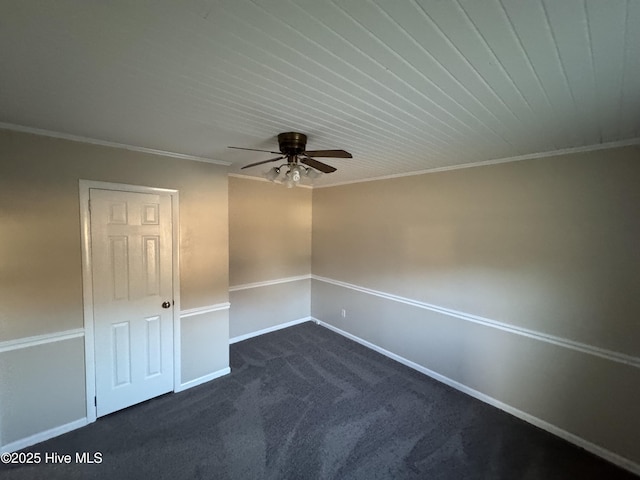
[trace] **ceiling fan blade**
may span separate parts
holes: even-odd
[[[243,150],[254,151],[269,153],[277,154],[281,154],[281,152],[270,151],[257,149],[248,148],[238,147],[228,146],[227,148]]]
[[[317,150],[315,151],[305,151],[304,154],[311,157],[323,157],[344,158],[352,158],[352,155],[344,150]]]
[[[336,171],[336,168],[318,161],[314,159],[306,157],[300,158],[300,162],[311,167],[324,173],[331,173]]]
[[[245,166],[241,167],[241,169],[245,169],[251,167],[259,165],[276,161],[280,160],[286,157],[282,156],[281,156],[275,158],[250,164]]]

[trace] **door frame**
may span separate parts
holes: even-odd
[[[172,218],[172,275],[174,308],[173,309],[173,350],[174,380],[173,391],[181,384],[180,339],[180,291],[179,248],[179,191],[174,189],[86,180],[80,179],[79,186],[82,262],[83,306],[85,350],[85,379],[87,423],[95,422],[97,418],[97,409],[95,405],[96,392],[94,330],[93,290],[91,253],[90,196],[90,189],[97,189],[137,193],[160,194],[169,194],[171,198]]]

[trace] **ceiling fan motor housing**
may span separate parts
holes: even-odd
[[[293,132],[286,132],[278,135],[279,148],[282,153],[286,155],[298,155],[304,152],[306,148],[307,136],[301,133]]]
[[[286,132],[278,135],[278,139],[281,155],[275,158],[252,163],[241,167],[243,169],[277,161],[285,159],[291,170],[294,166],[304,169],[305,175],[314,170],[324,173],[331,173],[337,170],[336,168],[319,161],[312,157],[352,158],[351,154],[343,150],[320,150],[306,151],[307,135],[296,132]],[[235,147],[228,147],[243,150],[247,150],[264,152],[269,153],[278,153],[274,151]],[[273,173],[277,176],[276,169],[272,169]],[[299,169],[296,173],[300,173]]]

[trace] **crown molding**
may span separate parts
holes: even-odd
[[[0,129],[32,134],[95,145],[123,149],[143,153],[151,154],[186,160],[190,160],[215,164],[229,167],[232,163],[209,158],[196,156],[132,145],[125,144],[76,135],[13,124],[0,122]]]
[[[354,180],[316,185],[310,185],[298,184],[297,187],[310,189],[319,188],[326,188],[351,184],[413,176],[499,164],[527,160],[545,158],[555,156],[589,152],[631,146],[640,145],[640,137],[630,139],[589,145],[503,158],[421,170]],[[122,149],[180,159],[210,163],[229,167],[233,163],[214,159],[190,155],[119,143],[31,127],[8,123],[0,122],[0,129],[32,134],[96,145]],[[281,184],[280,181],[272,182],[263,178],[235,173],[228,173],[232,177]]]
[[[640,137],[630,139],[585,146],[569,148],[537,153],[482,161],[428,169],[410,172],[387,175],[358,180],[347,181],[315,186],[314,188],[325,188],[365,182],[383,180],[427,174],[485,166],[527,160],[580,153],[586,153],[600,150],[604,150],[629,146],[640,145]]]

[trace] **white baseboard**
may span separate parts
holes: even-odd
[[[630,460],[593,443],[543,420],[502,402],[496,399],[407,359],[332,325],[312,317],[311,320],[322,326],[405,365],[418,371],[438,381],[508,413],[546,431],[551,433],[600,457],[618,466],[640,476],[640,465]]]
[[[86,426],[89,423],[86,417],[71,422],[30,436],[10,443],[1,447],[0,448],[0,453],[13,452],[36,444],[79,428]]]
[[[229,374],[232,370],[228,367],[226,367],[217,371],[197,378],[181,384],[176,388],[174,390],[175,393],[177,393],[188,389],[202,384],[220,377]]]
[[[313,320],[312,317],[305,317],[303,318],[284,323],[276,325],[257,331],[230,338],[229,343],[231,344],[235,343],[251,338],[268,333],[289,327],[309,321]]]

